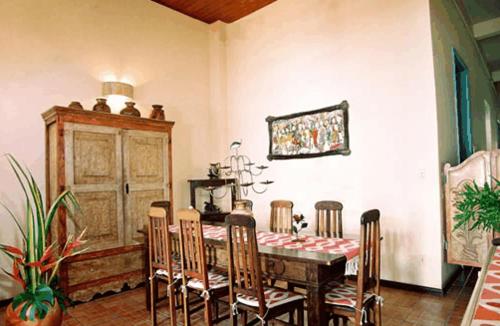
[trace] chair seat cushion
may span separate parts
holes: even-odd
[[[174,279],[178,279],[182,278],[182,273],[180,264],[178,260],[173,260],[172,263],[172,267],[173,277]],[[168,271],[163,269],[157,269],[155,273],[158,275],[168,277]]]
[[[211,290],[229,286],[228,279],[226,275],[219,273],[212,272],[208,272],[209,285],[209,289],[205,289],[207,290]],[[188,281],[187,286],[193,289],[203,291],[201,290],[205,290],[203,283],[203,281],[195,278],[193,278]]]
[[[343,306],[353,308],[356,306],[357,287],[347,284],[335,282],[329,283],[329,290],[325,294],[325,303],[333,305]],[[376,297],[376,295],[369,292],[365,292],[363,298],[363,304],[369,300]]]
[[[268,309],[298,300],[303,300],[304,298],[302,295],[291,292],[277,288],[271,287],[264,287],[264,298]],[[237,296],[237,300],[239,303],[254,307],[259,307],[258,299],[256,297],[239,294]]]

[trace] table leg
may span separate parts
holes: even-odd
[[[323,307],[324,301],[324,287],[322,286],[323,282],[323,276],[324,274],[320,266],[311,264],[307,267],[306,271],[307,287],[307,312],[308,325],[328,325],[328,315]]]
[[[307,313],[308,325],[328,325],[328,315],[323,308],[324,297],[324,293],[320,287],[314,286],[307,286]]]

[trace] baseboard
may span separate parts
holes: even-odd
[[[387,280],[382,280],[381,279],[380,284],[385,287],[393,288],[416,292],[427,293],[436,295],[441,296],[445,294],[445,293],[442,289],[436,288],[417,285]]]
[[[444,294],[446,294],[455,281],[456,281],[460,274],[465,272],[465,269],[468,269],[468,267],[463,267],[461,268],[457,268],[453,274],[452,275],[443,286],[443,290]]]
[[[405,283],[387,280],[381,280],[381,285],[387,287],[394,288],[423,293],[427,293],[439,296],[445,296],[449,289],[462,272],[462,269],[457,269],[448,280],[442,289],[438,288],[429,287],[412,284]]]

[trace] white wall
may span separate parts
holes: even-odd
[[[165,104],[167,119],[177,121],[174,130],[174,204],[177,208],[188,205],[187,178],[204,176],[208,162],[219,160],[228,153],[229,141],[243,139],[242,151],[256,161],[270,166],[263,177],[276,181],[264,195],[252,196],[259,229],[267,228],[270,200],[281,198],[294,200],[296,211],[302,211],[312,223],[314,202],[325,198],[343,201],[346,233],[358,233],[360,213],[372,207],[382,211],[383,251],[383,279],[440,288],[447,275],[435,272],[442,269],[441,243],[440,172],[442,163],[455,159],[450,121],[450,79],[440,78],[451,70],[446,54],[451,43],[465,46],[456,29],[447,34],[454,19],[443,14],[450,9],[436,1],[408,0],[343,1],[337,0],[279,1],[230,25],[218,23],[209,26],[146,0],[89,0],[82,2],[51,0],[40,2],[19,0],[0,3],[0,65],[0,153],[11,152],[28,165],[43,186],[44,174],[43,122],[39,114],[55,104],[63,105],[78,99],[89,109],[100,94],[101,81],[114,78],[135,84],[136,100],[145,115],[152,103]],[[265,117],[315,109],[339,103],[344,99],[349,101],[351,155],[322,157],[313,159],[267,162],[268,137]],[[19,189],[4,160],[0,165],[0,199],[22,211]],[[474,82],[473,93],[489,101],[479,69],[475,68],[474,54],[466,44],[463,58],[481,82]],[[14,243],[17,238],[13,224],[1,213],[0,242]],[[478,126],[485,121],[474,110],[474,143],[483,149],[486,138]],[[0,299],[10,297],[16,290],[8,287],[11,282],[0,276]],[[0,265],[5,267],[5,260],[0,257]]]
[[[257,162],[271,165],[266,175],[275,181],[266,194],[249,197],[254,201],[258,227],[267,228],[270,201],[279,198],[293,200],[296,210],[304,213],[311,223],[314,218],[314,202],[329,199],[343,201],[346,233],[359,233],[359,217],[363,211],[373,208],[381,209],[383,235],[382,278],[436,288],[441,288],[441,254],[441,227],[439,197],[439,176],[431,33],[428,2],[419,0],[326,1],[310,0],[305,1],[278,1],[241,20],[227,26],[227,83],[228,139],[243,139],[241,150]],[[339,103],[344,99],[349,102],[351,155],[309,159],[266,162],[268,138],[266,115],[276,116],[324,107]]]
[[[439,149],[439,165],[442,173],[444,164],[448,162],[455,166],[459,161],[458,150],[456,112],[453,73],[453,62],[452,49],[455,48],[469,70],[470,100],[472,119],[472,132],[473,144],[477,151],[497,148],[496,123],[496,105],[495,95],[486,66],[480,59],[480,54],[469,28],[464,22],[452,0],[430,0],[430,6],[434,59]],[[454,266],[444,264],[443,269],[443,281],[447,280],[450,274],[455,270]]]
[[[149,114],[151,104],[160,103],[165,105],[167,119],[176,121],[173,133],[173,155],[175,208],[188,206],[187,178],[203,176],[210,156],[209,117],[209,75],[208,26],[202,23],[152,2],[143,0],[89,0],[83,1],[49,0],[39,1],[17,0],[0,2],[0,123],[0,153],[11,153],[30,167],[44,190],[44,125],[40,114],[54,105],[66,105],[73,100],[81,101],[85,108],[90,109],[101,92],[101,81],[114,78],[131,82],[135,87],[135,99],[144,115]],[[22,212],[22,199],[20,190],[7,165],[6,159],[0,160],[0,199]],[[14,243],[18,240],[13,223],[2,211],[0,217],[0,243]],[[2,275],[0,279],[0,300],[11,296],[16,291],[9,286],[13,283]],[[7,267],[7,260],[1,257],[0,266]]]

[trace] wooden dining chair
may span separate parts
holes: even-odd
[[[356,287],[346,283],[334,282],[330,284],[330,288],[325,295],[325,304],[326,310],[330,313],[335,325],[338,325],[339,319],[349,319],[354,320],[354,325],[381,325],[381,307],[380,286],[380,224],[379,222],[380,214],[379,210],[374,209],[363,213],[361,217],[360,239],[359,268]]]
[[[150,311],[151,307],[150,285],[149,278],[149,266],[150,262],[149,259],[144,259],[144,270],[146,271],[145,280],[146,305],[147,310]],[[147,245],[149,240],[149,221],[144,223],[144,230],[138,230],[138,233],[143,233],[144,237],[144,243],[146,244],[144,247],[145,253],[145,257],[149,257],[149,246]],[[163,209],[166,211],[167,221],[169,216],[170,210],[170,205],[169,201],[155,201],[151,203],[151,207],[158,207]],[[154,291],[155,299],[158,300],[158,287],[155,287]],[[156,281],[161,280],[157,279]]]
[[[319,201],[315,204],[316,214],[316,236],[342,238],[342,211],[343,207],[342,203],[335,201]]]
[[[297,325],[304,325],[304,296],[274,287],[264,287],[256,236],[255,221],[252,216],[240,214],[231,214],[226,217],[225,221],[227,228],[227,244],[229,279],[229,298],[232,311],[232,325],[237,325],[236,313],[241,312],[241,324],[247,325],[247,312],[255,313],[262,324],[267,325],[269,321],[288,312],[290,321],[288,322],[293,323],[293,313],[297,310]]]
[[[252,200],[248,199],[241,199],[237,201],[241,202],[248,210],[252,211],[253,209],[253,204]]]
[[[167,209],[158,207],[151,207],[149,211],[148,239],[149,257],[149,286],[151,309],[150,308],[153,325],[157,325],[157,315],[156,306],[158,298],[158,281],[164,281],[167,285],[167,296],[169,300],[170,322],[172,326],[176,324],[176,289],[180,283],[181,273],[181,269],[178,260],[175,260],[172,254],[172,241],[171,236],[168,230],[167,215]]]
[[[201,307],[204,311],[205,324],[210,326],[224,318],[218,316],[218,309],[217,300],[229,294],[228,279],[226,275],[213,271],[209,271],[206,258],[206,249],[204,239],[200,213],[196,210],[191,208],[178,211],[177,215],[179,223],[179,230],[181,257],[182,282],[184,317],[184,325],[191,325],[190,318],[190,313],[200,309],[191,309],[189,303],[189,292],[198,293],[205,303]],[[215,305],[216,315],[216,320],[213,320],[212,305]]]
[[[286,200],[275,200],[271,202],[270,229],[271,232],[282,233],[292,233],[293,202]]]

